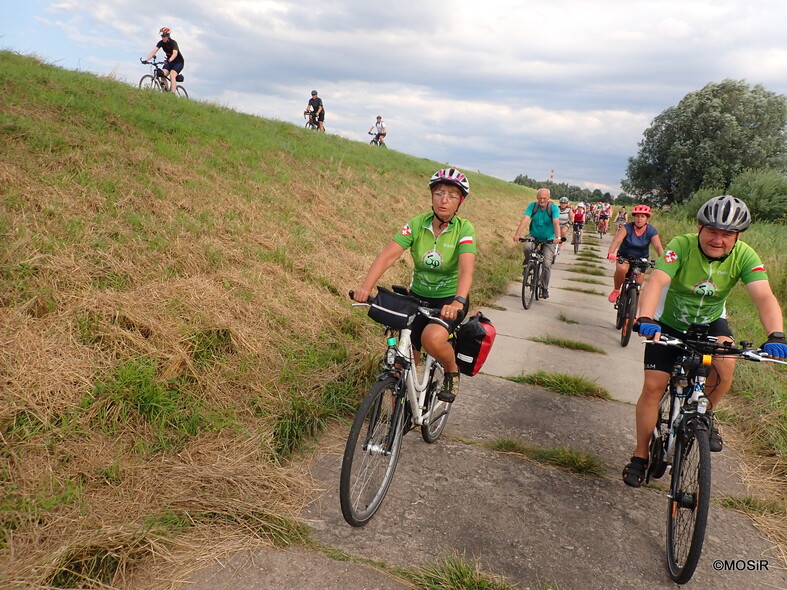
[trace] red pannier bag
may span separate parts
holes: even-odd
[[[466,375],[473,376],[480,371],[487,358],[493,344],[496,334],[496,330],[489,319],[479,311],[466,322],[459,326],[456,336],[456,361],[460,372]]]

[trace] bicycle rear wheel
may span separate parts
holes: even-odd
[[[373,385],[362,402],[354,420],[346,445],[341,469],[339,494],[342,513],[347,523],[356,527],[365,525],[373,516],[382,503],[393,478],[401,447],[403,432],[405,399],[396,395],[397,380],[391,376]]]
[[[186,90],[183,86],[179,85],[176,88],[176,94],[180,97],[184,98],[188,98],[188,94]]]
[[[626,347],[630,341],[634,320],[635,322],[638,300],[638,292],[635,286],[632,286],[629,290],[624,311],[624,315],[621,330],[621,346]]]
[[[530,308],[535,295],[536,287],[536,265],[532,260],[527,263],[523,274],[522,289],[522,303],[525,310]]]
[[[680,433],[676,446],[668,505],[667,536],[667,559],[670,576],[675,582],[682,584],[690,581],[699,560],[704,541],[710,498],[711,475],[709,441],[708,432],[703,425],[689,425],[684,433]]]
[[[442,386],[444,373],[443,367],[436,362],[432,367],[432,376],[430,380],[429,391],[427,398],[425,414],[426,422],[421,425],[421,433],[424,441],[431,444],[437,441],[441,435],[447,423],[448,417],[452,404],[438,400],[437,395]]]
[[[574,231],[572,240],[574,253],[577,254],[579,250],[579,247],[581,239],[581,233]]]
[[[138,86],[140,89],[159,90],[160,86],[153,76],[148,74],[141,77]]]

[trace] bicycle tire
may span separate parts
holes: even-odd
[[[179,84],[176,88],[176,93],[179,97],[188,99],[189,98],[188,93],[184,87],[180,85]]]
[[[615,326],[616,330],[620,330],[623,326],[627,301],[628,296],[627,294],[627,290],[624,288],[619,296],[618,300],[616,303],[617,307],[616,324]]]
[[[433,444],[438,440],[446,426],[449,414],[452,404],[438,400],[437,395],[442,386],[444,372],[442,366],[436,363],[432,367],[432,376],[430,380],[429,392],[427,396],[426,408],[425,413],[429,419],[429,423],[421,424],[421,432],[423,440],[429,444]]]
[[[708,433],[705,426],[696,423],[685,426],[685,431],[679,435],[676,445],[672,474],[672,480],[668,502],[667,535],[667,560],[670,577],[677,583],[682,584],[690,580],[697,566],[704,542],[710,499],[711,471],[709,441]]]
[[[646,483],[649,483],[650,479],[660,479],[664,474],[669,464],[669,459],[666,455],[666,447],[669,436],[672,396],[668,385],[663,395],[659,405],[658,421],[650,440],[649,447],[649,461],[646,476]]]
[[[382,503],[393,478],[400,451],[403,434],[405,399],[396,395],[397,381],[394,377],[387,377],[373,385],[360,405],[349,434],[342,462],[339,493],[342,513],[347,523],[356,527],[364,526],[374,515]]]
[[[535,286],[536,278],[536,270],[534,261],[529,261],[525,267],[522,284],[522,303],[525,310],[530,309],[535,295],[536,285]]]
[[[160,86],[153,76],[149,74],[142,76],[139,82],[138,86],[140,89],[153,90],[159,90]]]
[[[537,275],[538,279],[537,279],[535,291],[535,300],[544,299],[544,277],[545,271],[542,263],[538,263]]]
[[[621,346],[626,347],[629,343],[631,337],[633,325],[636,315],[638,300],[638,292],[636,287],[630,287],[629,292],[624,310],[624,314],[623,323],[621,329]]]
[[[573,249],[576,255],[579,251],[579,247],[581,240],[580,234],[576,232],[574,232],[573,243]]]

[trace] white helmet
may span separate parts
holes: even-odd
[[[584,202],[579,202],[577,205],[578,209],[579,207],[584,208],[585,208],[585,206]]]
[[[743,232],[750,226],[751,216],[747,206],[742,200],[730,195],[724,195],[711,198],[701,206],[697,214],[697,219],[700,225],[726,231]]]
[[[455,168],[440,169],[431,176],[429,183],[430,189],[436,185],[442,183],[450,184],[455,186],[461,191],[463,198],[467,196],[470,191],[469,183],[466,176]]]

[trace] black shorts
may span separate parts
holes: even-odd
[[[646,345],[644,353],[644,366],[645,370],[656,370],[668,373],[672,373],[674,365],[681,353],[680,349],[671,346],[651,345]],[[732,332],[726,319],[720,317],[709,325],[708,334],[714,336],[725,336],[734,339]],[[678,338],[684,338],[686,334],[662,324],[662,333]]]
[[[447,328],[450,335],[454,331],[461,322],[461,319],[447,320],[440,318],[428,318],[420,314],[418,314],[411,325],[411,341],[414,349],[421,350],[421,336],[424,329],[428,324],[437,324]],[[443,298],[426,298],[411,292],[411,294],[426,303],[427,307],[438,309],[445,305],[451,304],[454,300],[454,296]],[[470,299],[468,295],[467,302],[463,307],[466,316],[469,308]]]

